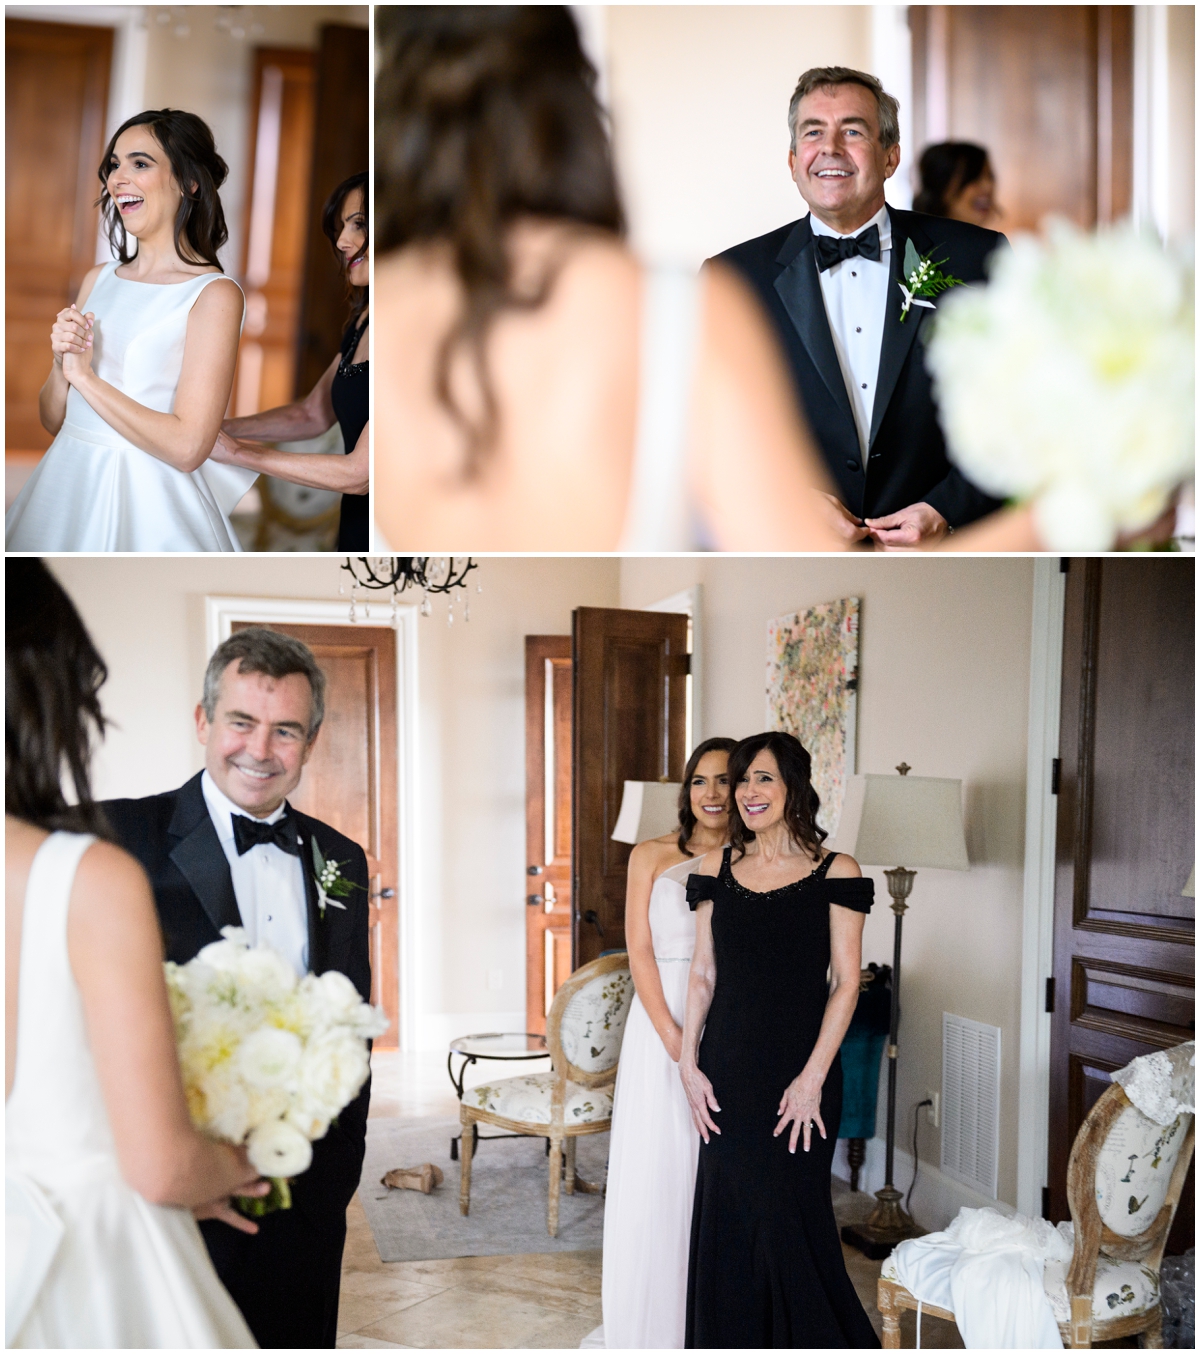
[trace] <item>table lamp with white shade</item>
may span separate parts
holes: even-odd
[[[679,829],[678,799],[681,786],[679,782],[651,782],[625,780],[622,804],[610,839],[634,845]]]
[[[901,1204],[902,1194],[893,1183],[895,1133],[902,922],[916,873],[914,867],[967,870],[969,866],[963,830],[960,780],[909,776],[910,766],[900,763],[897,776],[861,775],[850,779],[835,840],[829,847],[853,856],[861,865],[893,866],[885,870],[895,919],[890,1035],[888,1045],[888,1099],[885,1184],[876,1194],[878,1202],[867,1223],[842,1228],[842,1239],[873,1259],[882,1259],[901,1241],[920,1232]]]

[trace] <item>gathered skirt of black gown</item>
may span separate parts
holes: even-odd
[[[821,1111],[826,1137],[813,1128],[810,1152],[804,1153],[802,1134],[794,1155],[787,1150],[792,1126],[774,1138],[779,1103],[788,1085],[802,1071],[818,1037],[828,997],[831,904],[868,912],[874,891],[870,879],[826,879],[832,854],[805,880],[764,894],[747,889],[732,876],[728,847],[718,877],[692,875],[687,885],[691,905],[711,898],[716,984],[697,1059],[722,1109],[712,1116],[722,1132],[701,1145],[693,1209],[687,1300],[687,1348],[878,1348],[879,1342],[846,1271],[831,1196],[831,1167],[840,1118],[842,1085],[840,1058],[834,1058],[822,1090]]]

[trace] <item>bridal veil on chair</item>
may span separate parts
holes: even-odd
[[[605,956],[581,967],[558,990],[547,1019],[547,1038],[552,1064],[551,1072],[501,1079],[466,1090],[459,1113],[462,1126],[460,1208],[464,1216],[469,1212],[472,1157],[476,1123],[491,1124],[513,1133],[550,1139],[548,1225],[549,1235],[557,1236],[562,1169],[565,1155],[565,1185],[568,1195],[579,1189],[594,1193],[601,1187],[580,1181],[575,1174],[575,1140],[580,1136],[608,1131],[611,1125],[614,1086],[624,1028],[634,993],[627,953]]]

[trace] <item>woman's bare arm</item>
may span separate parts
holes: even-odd
[[[243,1149],[211,1140],[192,1127],[186,1106],[162,966],[161,938],[149,883],[138,863],[113,845],[99,842],[88,849],[80,863],[70,901],[67,932],[69,961],[81,994],[88,1037],[112,1129],[122,1172],[128,1184],[151,1203],[189,1207],[226,1196],[258,1178]]]
[[[319,436],[330,428],[336,420],[331,397],[332,383],[341,359],[340,354],[334,358],[311,391],[303,400],[248,416],[224,419],[220,431],[231,440],[247,439],[254,441],[299,441]]]
[[[231,440],[223,433],[212,453],[213,461],[232,464],[309,487],[349,494],[366,494],[369,488],[369,468],[370,426],[369,422],[364,428],[353,450],[348,454],[316,454],[287,451]]]
[[[635,847],[629,859],[625,916],[625,933],[631,971],[637,994],[655,1030],[673,1061],[679,1062],[682,1048],[682,1032],[668,1008],[654,951],[649,916],[650,898],[653,886],[655,865],[665,846],[658,841],[646,841]]]
[[[756,300],[744,282],[729,269],[715,263],[702,270],[703,318],[691,417],[693,491],[721,550],[787,551],[792,550],[841,551],[848,543],[831,527],[826,496],[831,487],[798,409],[782,357]]]
[[[696,910],[696,942],[690,969],[685,1009],[685,1019],[679,1070],[695,1125],[705,1143],[709,1142],[709,1132],[721,1134],[711,1115],[721,1110],[710,1082],[697,1066],[698,1048],[715,989],[716,967],[711,925],[713,908],[711,900],[699,904]],[[716,874],[710,865],[713,853],[708,853],[699,873]]]
[[[51,332],[53,359],[51,370],[39,394],[39,418],[44,428],[56,436],[64,422],[69,384],[63,372],[63,355],[68,352],[83,354],[89,330],[83,315],[83,308],[104,265],[97,265],[86,274],[76,301],[64,311],[59,312]]]
[[[788,1151],[794,1153],[799,1135],[803,1131],[804,1151],[810,1150],[812,1124],[816,1123],[823,1139],[827,1135],[820,1113],[821,1089],[851,1021],[857,1004],[861,966],[861,941],[866,915],[848,908],[830,904],[831,979],[828,998],[818,1038],[804,1068],[786,1090],[779,1106],[780,1119],[774,1134],[779,1137],[790,1121],[792,1128]],[[829,878],[859,878],[862,874],[856,860],[840,853],[829,869]]]
[[[195,301],[188,319],[183,364],[171,414],[148,409],[94,374],[89,357],[64,364],[64,375],[105,422],[134,445],[179,470],[190,473],[207,459],[217,438],[232,388],[244,297],[233,281],[222,278],[206,286]]]

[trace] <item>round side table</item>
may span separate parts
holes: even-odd
[[[466,1068],[482,1060],[511,1061],[529,1061],[550,1057],[545,1035],[524,1032],[503,1034],[489,1033],[464,1036],[450,1041],[447,1063],[447,1071],[459,1101],[463,1099]],[[480,1137],[477,1125],[472,1125],[473,1141],[476,1146],[479,1141],[526,1136],[517,1134],[494,1134]],[[451,1139],[450,1160],[457,1160],[460,1134]],[[453,1061],[456,1055],[463,1060],[455,1073]]]

